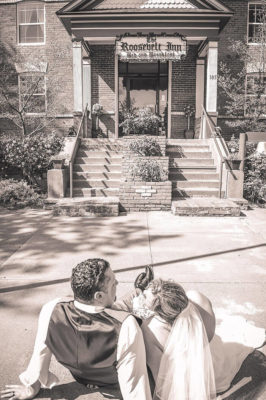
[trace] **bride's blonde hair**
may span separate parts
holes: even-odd
[[[152,306],[152,310],[162,318],[172,325],[179,314],[187,307],[188,303],[188,299],[184,290],[182,286],[173,281],[169,280],[165,281],[161,279],[152,280],[147,288],[151,288],[152,292],[155,296]]]

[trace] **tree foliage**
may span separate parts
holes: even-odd
[[[258,27],[257,35],[256,39],[257,45],[252,47],[247,44],[247,41],[231,40],[228,49],[228,60],[220,63],[219,70],[218,83],[225,97],[225,102],[224,109],[227,116],[231,118],[226,123],[231,127],[239,128],[243,131],[261,131],[266,130],[266,124],[262,117],[266,115],[266,5],[263,4],[260,13],[259,18],[261,23]],[[239,70],[234,67],[237,65],[241,66]]]
[[[22,136],[31,135],[42,131],[55,120],[56,116],[65,112],[64,99],[64,82],[62,78],[58,76],[59,67],[58,62],[70,53],[70,47],[66,46],[64,49],[58,48],[57,44],[52,45],[51,51],[57,56],[53,62],[47,63],[47,57],[45,53],[25,55],[18,49],[9,44],[0,41],[0,119],[7,120],[19,131]]]

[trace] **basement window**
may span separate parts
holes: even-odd
[[[19,44],[28,45],[33,45],[44,44],[45,40],[45,7],[43,3],[35,2],[24,2],[17,5],[17,20],[18,42]]]

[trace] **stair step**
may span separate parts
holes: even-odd
[[[219,189],[219,180],[186,180],[188,181],[185,180],[181,181],[172,181],[172,188],[175,189],[185,189],[187,188],[192,189],[196,188],[201,189],[210,188],[214,188]]]
[[[118,164],[122,162],[122,158],[115,157],[76,157],[75,162],[75,164]]]
[[[184,145],[167,145],[166,148],[166,152],[170,152],[168,153],[171,154],[171,152],[176,152],[180,151],[191,152],[195,151],[199,152],[203,151],[210,151],[210,149],[209,145],[199,145],[188,144]]]
[[[119,188],[120,184],[120,180],[106,180],[94,179],[86,180],[78,179],[80,180],[74,179],[73,182],[73,187],[76,188]]]
[[[122,156],[121,151],[117,151],[99,150],[95,150],[79,149],[77,153],[77,158],[89,157],[96,158],[94,157],[108,158],[112,158],[122,159]]]
[[[216,173],[216,166],[214,165],[202,166],[204,165],[199,166],[195,165],[193,166],[183,166],[175,167],[171,166],[169,167],[169,171],[170,175],[172,173],[206,173],[204,172],[211,173]]]
[[[201,166],[207,167],[215,164],[213,159],[209,159],[191,158],[188,159],[184,158],[170,158],[169,161],[169,166],[172,167],[179,167],[188,166],[192,167]]]
[[[171,160],[171,158],[188,158],[193,159],[198,158],[205,159],[209,159],[212,157],[212,153],[207,151],[184,151],[180,150],[182,151],[168,151],[167,150],[166,155],[169,156]]]
[[[166,144],[169,145],[180,145],[184,146],[193,144],[193,145],[197,146],[198,145],[209,145],[209,139],[187,139],[181,138],[179,139],[167,139]]]
[[[74,197],[101,197],[118,196],[119,194],[119,188],[73,188],[73,193]]]
[[[205,188],[207,187],[201,188],[196,188],[186,187],[188,188],[178,189],[173,189],[172,192],[172,197],[173,199],[183,197],[219,197],[219,190],[214,188]]]
[[[207,198],[199,198],[195,197],[193,198],[185,199],[181,199],[172,202],[172,212],[174,215],[185,216],[240,216],[241,211],[240,206],[232,201],[227,199]]]
[[[111,172],[120,172],[120,174],[122,170],[122,166],[117,164],[110,164],[106,165],[96,164],[74,164],[74,171],[77,172],[96,172],[100,173]]]
[[[86,180],[93,179],[112,180],[120,180],[122,177],[122,173],[120,172],[98,172],[98,169],[97,172],[74,172],[73,175],[73,179],[79,179]]]
[[[46,208],[53,210],[53,215],[79,216],[119,216],[119,197],[92,197],[90,198],[78,197],[75,198],[53,199],[49,200],[49,199],[45,202],[47,203]]]
[[[169,180],[176,181],[180,181],[199,180],[219,180],[219,174],[215,173],[203,172],[185,172],[187,171],[180,172],[177,170],[179,172],[170,172],[169,175]]]
[[[86,139],[82,139],[80,146],[80,149],[85,150],[89,150],[110,151],[120,151],[124,148],[124,144],[122,139],[107,139],[103,138],[99,139],[93,138],[88,138]]]

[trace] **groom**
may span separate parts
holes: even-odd
[[[123,398],[127,400],[151,400],[151,396],[146,367],[146,361],[145,350],[142,333],[136,318],[126,312],[112,309],[116,296],[117,280],[107,261],[97,258],[92,258],[79,263],[72,271],[71,285],[75,299],[56,299],[44,305],[41,311],[33,354],[27,369],[20,375],[21,385],[10,385],[1,393],[3,398],[11,398],[11,400],[26,400],[36,396],[41,387],[52,388],[58,381],[57,377],[48,370],[52,353],[58,361],[69,370],[76,381],[89,387],[94,386],[102,387],[119,384]]]

